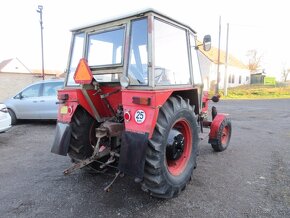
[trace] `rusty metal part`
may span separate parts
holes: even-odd
[[[110,188],[118,177],[121,173],[121,171],[118,171],[115,176],[114,178],[109,185],[104,188],[104,191],[108,192]]]
[[[108,131],[108,135],[109,137],[113,137],[118,136],[116,137],[121,137],[121,135],[125,128],[124,123],[119,123],[107,121],[102,124],[102,127],[106,128]]]
[[[120,137],[124,129],[124,124],[120,123],[117,123],[106,121],[98,128],[96,128],[96,134],[97,142],[94,148],[94,150],[92,156],[86,159],[74,164],[69,168],[64,171],[64,175],[68,175],[72,173],[74,171],[78,169],[80,169],[89,164],[106,155],[110,154],[110,158],[108,159],[106,163],[104,163],[99,167],[102,169],[112,163],[116,161],[115,157],[119,157],[119,154],[118,154],[114,152],[109,152],[112,150],[108,147],[100,146],[101,139],[105,137],[113,137],[118,136]]]
[[[110,158],[104,163],[100,166],[100,169],[102,169],[110,165],[110,164],[115,162],[116,160],[115,156],[116,157],[119,157],[120,155],[118,153],[114,152],[110,152]]]
[[[103,127],[101,127],[96,129],[96,134],[97,142],[93,152],[92,156],[86,159],[74,164],[69,168],[64,171],[64,175],[68,175],[72,173],[74,171],[78,169],[80,169],[89,164],[93,162],[99,158],[108,155],[110,152],[110,148],[104,148],[101,152],[100,149],[100,142],[102,138],[108,136],[108,129]]]

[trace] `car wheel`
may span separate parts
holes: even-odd
[[[13,110],[9,109],[8,110],[9,114],[11,118],[11,124],[14,125],[17,123],[17,119],[16,115]]]

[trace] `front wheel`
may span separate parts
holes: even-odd
[[[192,172],[196,165],[196,159],[198,140],[198,127],[196,118],[192,106],[178,95],[177,97],[170,97],[160,110],[158,118],[153,135],[149,142],[146,155],[144,178],[142,186],[142,190],[149,191],[151,195],[162,198],[171,198],[177,196],[185,187],[191,178]]]
[[[9,114],[11,118],[11,124],[14,125],[17,123],[17,119],[16,115],[13,110],[9,109],[8,110]]]
[[[219,152],[224,151],[228,146],[231,138],[231,134],[232,130],[231,123],[230,119],[226,118],[222,121],[222,122],[218,130],[217,137],[217,142],[213,144],[211,144],[214,151]]]

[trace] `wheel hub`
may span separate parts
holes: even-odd
[[[166,154],[167,160],[178,160],[181,156],[184,150],[184,138],[183,134],[175,129],[172,129],[169,134],[169,136],[167,140]]]

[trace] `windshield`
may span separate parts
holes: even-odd
[[[123,61],[123,54],[124,34],[125,28],[123,27],[124,28],[98,33],[90,34],[88,40],[88,62],[89,66],[93,67],[97,67],[109,65],[121,65]]]

